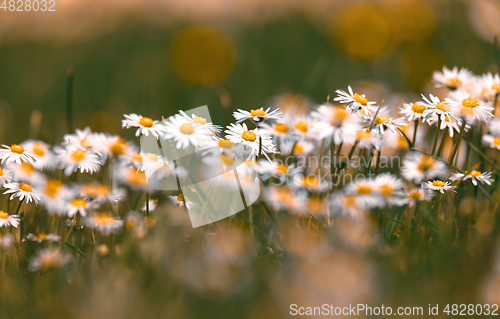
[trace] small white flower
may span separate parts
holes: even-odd
[[[259,128],[257,130],[261,136],[271,136],[273,139],[275,141],[281,145],[282,143],[292,141],[296,141],[300,139],[299,135],[295,130],[292,125],[292,121],[288,118],[284,118],[275,123],[272,124],[264,122],[259,124]]]
[[[370,179],[355,181],[346,186],[345,191],[348,194],[356,195],[364,208],[369,209],[376,207],[380,207],[385,203],[379,191],[379,187],[374,181]]]
[[[103,234],[104,236],[108,236],[112,233],[117,232],[123,225],[123,221],[117,219],[110,214],[102,212],[98,212],[87,217],[86,222],[89,227],[97,230]]]
[[[71,260],[71,255],[67,253],[63,253],[58,250],[60,249],[54,248],[47,248],[38,252],[36,256],[32,257],[28,266],[28,270],[33,272],[42,269],[46,270],[52,268],[60,268],[68,264]]]
[[[54,168],[56,163],[54,155],[51,151],[49,145],[41,141],[29,140],[21,144],[25,149],[29,153],[34,155],[35,161],[34,165],[36,168],[41,170],[46,169],[50,169]]]
[[[356,112],[360,108],[366,113],[372,113],[376,102],[372,101],[368,101],[364,94],[354,93],[351,87],[352,86],[348,86],[349,93],[339,89],[335,91],[338,95],[338,96],[334,98],[334,101],[338,101],[338,102],[343,104],[347,104],[347,109],[352,110],[350,111]]]
[[[487,134],[482,136],[482,142],[489,145],[489,147],[495,149],[500,150],[500,137],[489,135]]]
[[[158,203],[158,199],[150,199],[149,202],[149,210],[150,212],[154,210],[156,207]],[[146,201],[142,206],[141,211],[146,212],[148,208],[147,205]]]
[[[442,72],[435,71],[433,75],[433,80],[437,87],[445,87],[451,90],[455,90],[460,87],[467,86],[471,82],[473,78],[473,74],[467,68],[462,68],[459,70],[457,66],[450,70],[446,67],[443,67]]]
[[[169,117],[165,122],[165,132],[163,136],[166,139],[172,139],[176,144],[176,149],[186,149],[192,146],[198,148],[207,146],[213,141],[212,137],[212,132],[202,125],[197,123],[190,119],[179,115]]]
[[[432,180],[434,181],[423,182],[421,183],[421,187],[425,189],[430,189],[432,190],[441,192],[443,195],[446,191],[451,190],[457,192],[453,189],[457,188],[457,186],[452,186],[450,181]]]
[[[480,171],[473,170],[464,174],[465,173],[456,173],[452,175],[450,179],[453,181],[457,181],[462,180],[464,181],[470,179],[474,186],[477,186],[478,182],[478,181],[482,184],[491,185],[494,180],[491,178],[492,172],[485,172],[481,173]]]
[[[5,183],[4,188],[8,189],[3,194],[11,194],[10,201],[18,196],[20,202],[24,200],[27,203],[34,202],[36,205],[41,200],[40,196],[37,192],[33,190],[33,186],[30,184],[22,182],[20,183],[15,182]]]
[[[420,120],[421,119],[423,120],[425,116],[424,112],[427,108],[427,106],[419,101],[416,101],[412,103],[404,103],[402,108],[401,106],[400,109],[400,113],[406,117],[408,121]]]
[[[451,106],[449,103],[442,101],[437,97],[431,94],[429,96],[430,98],[428,99],[422,94],[423,99],[427,108],[424,112],[425,117],[424,120],[428,120],[433,114],[438,115],[442,122],[448,119],[451,123],[452,119],[457,120],[459,112],[455,104]]]
[[[0,162],[5,165],[11,163],[15,163],[20,164],[23,162],[27,162],[31,164],[35,164],[34,154],[30,153],[26,150],[25,150],[23,146],[15,144],[10,145],[12,146],[2,145],[3,149],[0,149]]]
[[[37,235],[32,234],[34,233],[30,233],[25,237],[28,239],[32,241],[36,241],[36,242],[40,243],[43,241],[59,242],[61,239],[61,237],[56,234],[46,234],[40,233]]]
[[[260,160],[257,165],[256,170],[260,175],[262,180],[267,180],[271,177],[277,177],[280,181],[284,181],[287,176],[294,176],[298,174],[302,169],[296,167],[294,163],[288,166],[282,163],[275,161],[270,162],[266,160]]]
[[[375,130],[380,132],[380,134],[384,134],[387,129],[394,133],[402,134],[400,131],[400,126],[406,126],[407,124],[404,118],[393,119],[387,115],[388,113],[387,109],[381,107],[376,117],[375,118],[375,114],[369,113],[366,115],[361,115],[362,120],[361,122],[364,129],[369,129],[373,123],[372,131]]]
[[[2,186],[6,183],[11,181],[12,179],[12,173],[10,170],[0,167],[0,186]]]
[[[412,152],[407,154],[403,160],[402,164],[401,173],[405,180],[409,181],[413,181],[418,183],[425,179],[440,177],[444,176],[447,172],[447,168],[445,163],[434,158],[417,152]]]
[[[8,164],[7,167],[12,173],[12,180],[18,181],[24,181],[29,183],[33,185],[37,185],[43,183],[47,177],[41,173],[37,171],[36,167],[32,163],[24,162],[19,165],[14,163]]]
[[[463,120],[459,118],[456,119],[452,118],[450,119],[446,117],[441,123],[439,129],[442,130],[448,128],[448,132],[450,137],[454,137],[454,131],[460,132],[462,126],[462,122]],[[429,119],[428,121],[429,125],[433,125],[438,122],[438,116],[434,113]],[[470,129],[470,125],[466,124],[464,128],[465,131],[468,131]]]
[[[122,122],[122,127],[125,128],[138,127],[135,136],[145,135],[144,136],[154,135],[153,136],[158,139],[163,133],[165,129],[163,125],[160,121],[132,113],[128,115],[124,114],[125,119]]]
[[[313,175],[309,175],[305,176],[298,174],[294,176],[293,185],[295,189],[312,191],[319,192],[325,191],[329,188],[329,184],[318,177]]]
[[[404,194],[404,196],[403,203],[408,204],[409,208],[414,206],[420,201],[428,201],[432,200],[435,196],[435,193],[428,189],[424,188],[415,188]]]
[[[213,123],[209,122],[207,122],[207,119],[203,117],[192,114],[191,117],[183,111],[181,110],[179,111],[179,115],[186,119],[203,127],[210,131],[211,133],[216,134],[220,133],[222,129],[222,127],[218,125],[214,125]]]
[[[374,183],[377,187],[377,191],[386,203],[390,206],[394,205],[399,206],[403,205],[400,195],[403,189],[403,182],[401,179],[397,178],[390,173],[386,173],[379,175],[375,178]]]
[[[77,171],[84,172],[92,174],[100,170],[100,161],[99,156],[91,151],[82,148],[78,148],[68,147],[68,149],[58,148],[55,149],[56,154],[58,159],[61,164],[65,174],[68,176]]]
[[[0,227],[4,227],[11,226],[15,228],[16,228],[19,226],[20,220],[18,216],[19,215],[10,215],[7,213],[1,210],[0,211]]]
[[[110,189],[110,186],[94,183],[89,183],[80,186],[78,191],[83,197],[88,198],[92,198],[96,200],[101,203],[109,202],[115,204],[125,197],[126,193],[123,188],[116,188]]]
[[[495,136],[500,136],[500,118],[496,117],[492,119],[491,119],[488,124],[488,129],[491,134]]]
[[[180,195],[176,195],[168,196],[168,197],[172,203],[178,206],[183,207],[184,207],[184,201],[187,208],[187,209],[191,209],[197,206],[196,205],[196,204],[190,201],[189,200],[187,197],[183,196],[183,194],[178,194]]]
[[[235,124],[231,123],[231,125],[227,126],[227,130],[225,130],[226,135],[226,139],[234,143],[248,145],[251,149],[250,156],[259,156],[259,149],[265,157],[269,159],[267,153],[277,153],[276,147],[273,143],[271,137],[267,135],[260,135],[260,132],[256,130],[248,130],[246,124]]]
[[[37,185],[35,188],[35,192],[41,196],[42,203],[50,214],[61,214],[63,210],[65,205],[65,201],[71,197],[72,193],[66,186],[61,183],[61,181],[53,179],[49,179],[43,184]]]
[[[86,199],[80,198],[74,198],[65,203],[64,213],[70,218],[72,218],[78,213],[83,217],[87,216],[88,212],[97,209],[98,206],[96,201],[87,201]]]
[[[350,215],[354,217],[360,218],[366,214],[369,208],[365,206],[367,201],[356,195],[348,193],[340,192],[341,193],[336,193],[331,197],[330,202],[331,211],[335,214],[342,215]]]
[[[236,125],[248,119],[252,119],[256,123],[267,120],[279,120],[283,114],[279,108],[275,109],[271,111],[270,107],[265,110],[261,107],[260,109],[251,110],[250,112],[245,110],[239,109],[232,114],[236,120]]]
[[[383,143],[383,138],[381,134],[376,131],[371,131],[363,129],[362,129],[355,131],[355,138],[358,143],[359,147],[369,149],[373,147],[377,150],[381,150]]]
[[[327,146],[333,141],[334,144],[338,145],[345,142],[350,143],[354,142],[354,132],[360,128],[360,126],[358,118],[345,108],[337,106],[320,105],[317,110],[311,112],[311,117],[316,121],[312,123],[312,131],[316,134],[318,139],[324,139]]]
[[[483,102],[480,98],[475,97],[464,91],[458,91],[450,95],[450,97],[445,99],[445,102],[449,103],[453,107],[457,108],[461,114],[466,114],[464,115],[469,116],[473,119],[476,119],[480,121],[486,122],[493,116],[492,112],[494,108],[488,103]]]

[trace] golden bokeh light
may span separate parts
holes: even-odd
[[[171,63],[174,70],[180,78],[189,83],[200,85],[211,85],[224,82],[233,71],[236,60],[236,50],[232,41],[219,31],[211,27],[205,26],[193,26],[181,32],[173,44],[171,51]]]

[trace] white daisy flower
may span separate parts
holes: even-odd
[[[388,114],[387,108],[383,108],[381,107],[376,117],[374,118],[375,114],[369,113],[366,115],[361,115],[362,120],[361,123],[364,129],[369,129],[373,123],[372,131],[375,130],[380,132],[380,134],[384,134],[387,129],[394,133],[403,134],[399,130],[401,125],[402,127],[407,125],[406,121],[404,117],[396,119],[392,119]]]
[[[213,123],[207,122],[207,119],[203,117],[192,114],[191,117],[183,111],[181,110],[179,111],[179,115],[186,119],[203,127],[210,131],[211,133],[216,134],[220,133],[222,129],[222,127],[218,125],[214,125]]]
[[[424,112],[427,108],[428,107],[426,105],[418,101],[416,101],[412,103],[403,103],[403,107],[400,107],[400,113],[405,116],[409,122],[416,120],[424,119],[425,115],[424,116]]]
[[[172,203],[178,206],[183,207],[184,207],[184,201],[187,208],[187,209],[191,209],[196,207],[196,204],[190,201],[189,200],[187,197],[183,196],[183,194],[178,194],[180,195],[176,195],[168,196],[168,197]]]
[[[6,183],[11,181],[12,179],[12,173],[10,170],[0,167],[0,186],[2,186]]]
[[[449,103],[442,101],[437,97],[431,94],[429,95],[429,99],[422,94],[423,99],[427,108],[424,112],[425,117],[424,120],[428,120],[434,113],[443,121],[446,119],[451,122],[453,119],[457,120],[458,118],[459,111],[456,105],[450,105]]]
[[[4,188],[7,189],[3,194],[12,194],[10,200],[18,197],[20,202],[24,200],[27,203],[33,202],[37,205],[40,200],[41,202],[41,197],[37,192],[33,190],[33,186],[30,184],[22,182],[20,183],[15,182],[5,183]]]
[[[491,119],[488,124],[488,129],[491,134],[495,136],[500,136],[500,118],[496,117],[492,119]]]
[[[470,94],[463,91],[459,91],[452,93],[449,97],[444,100],[452,106],[460,110],[462,108],[466,111],[465,114],[471,114],[471,117],[480,121],[486,122],[493,116],[492,112],[494,108],[490,105],[489,101],[487,104],[480,99],[470,95]]]
[[[430,189],[420,188],[415,188],[404,194],[404,196],[403,203],[408,204],[409,208],[414,206],[420,201],[428,201],[432,200],[435,196],[435,193],[429,190]]]
[[[441,177],[445,175],[447,171],[447,167],[445,163],[437,160],[433,157],[416,152],[411,152],[406,155],[402,163],[401,174],[405,180],[409,181],[413,181],[419,183],[423,180],[437,177]]]
[[[262,106],[260,109],[251,110],[250,112],[245,110],[239,109],[232,114],[236,120],[236,125],[248,119],[252,119],[253,122],[258,123],[262,121],[271,120],[279,120],[283,115],[282,111],[278,108],[271,111],[271,107],[268,107],[265,111]]]
[[[149,191],[151,188],[148,183],[148,180],[146,176],[145,172],[137,168],[124,166],[120,166],[115,169],[115,175],[117,179],[122,183],[134,189],[145,191]]]
[[[432,180],[434,181],[423,182],[421,183],[421,187],[425,189],[428,189],[441,192],[443,195],[446,191],[451,190],[457,192],[453,189],[457,188],[457,186],[452,186],[450,181]]]
[[[304,205],[303,196],[301,196],[288,187],[284,185],[278,186],[271,186],[262,194],[265,201],[267,203],[271,206],[273,210],[277,211],[284,210],[291,212],[298,213]]]
[[[164,132],[165,128],[161,122],[157,120],[154,120],[148,117],[143,117],[142,115],[138,115],[134,113],[128,115],[124,114],[125,119],[122,122],[122,128],[126,128],[137,127],[137,130],[134,136],[138,136],[142,135],[147,136],[151,135],[158,139]]]
[[[258,135],[265,136],[271,136],[273,139],[275,141],[281,145],[282,143],[292,141],[296,141],[300,139],[299,135],[295,130],[292,125],[292,121],[288,118],[284,118],[273,124],[268,123],[264,122],[259,124],[257,131],[261,134]]]
[[[453,174],[450,179],[453,181],[457,181],[462,180],[464,181],[470,179],[474,186],[478,186],[478,181],[482,184],[491,185],[494,180],[491,178],[492,172],[485,172],[481,173],[481,172],[476,170],[472,170],[472,171],[464,173],[460,173],[460,172]]]
[[[372,113],[375,106],[376,102],[372,101],[368,101],[364,94],[354,93],[351,87],[352,86],[348,86],[349,93],[339,89],[335,91],[338,95],[333,100],[343,104],[347,104],[347,109],[356,112],[360,108],[366,113]]]
[[[25,150],[23,146],[17,144],[13,144],[10,146],[6,145],[2,145],[3,149],[0,149],[0,162],[5,165],[11,163],[15,163],[20,164],[23,162],[27,162],[35,165],[35,159],[33,154]]]
[[[56,163],[54,155],[50,150],[50,145],[47,144],[41,141],[29,140],[22,143],[21,146],[23,146],[28,153],[33,154],[35,161],[34,165],[36,168],[41,170],[46,169],[50,169],[54,168]]]
[[[330,200],[330,206],[331,210],[334,214],[343,215],[350,215],[359,218],[363,216],[367,213],[368,209],[365,205],[366,201],[359,196],[352,194],[341,192],[333,195]]]
[[[69,147],[68,149],[58,148],[55,149],[56,155],[64,170],[64,174],[68,176],[75,172],[80,171],[80,173],[86,172],[87,173],[92,174],[100,170],[100,161],[99,156],[92,152],[86,149]]]
[[[455,90],[459,88],[467,85],[471,82],[473,78],[473,74],[468,69],[464,68],[459,69],[455,66],[451,70],[446,67],[443,67],[442,72],[435,71],[433,75],[433,80],[437,87],[445,87],[451,90]]]
[[[234,143],[248,145],[251,149],[250,156],[259,156],[259,149],[265,157],[269,159],[267,153],[277,153],[276,146],[274,145],[271,137],[266,135],[260,135],[259,131],[255,130],[248,130],[246,124],[235,124],[231,123],[231,125],[227,126],[227,130],[225,130],[226,135],[226,139]]]
[[[36,235],[32,234],[34,233],[29,233],[26,237],[26,239],[40,243],[43,241],[59,242],[61,239],[61,237],[56,234],[48,234],[40,233]]]
[[[294,188],[302,190],[307,190],[313,192],[320,192],[325,191],[329,188],[329,184],[318,177],[313,175],[309,175],[305,176],[298,174],[294,176],[293,185]]]
[[[42,185],[37,185],[35,188],[35,192],[41,196],[42,203],[49,213],[54,214],[61,214],[63,210],[65,205],[65,201],[69,199],[71,195],[71,191],[68,190],[65,185],[63,185],[61,181],[53,179],[49,179]]]
[[[96,137],[96,135],[91,131],[90,127],[86,127],[84,130],[76,129],[75,134],[65,134],[63,138],[63,142],[61,144],[66,148],[81,148],[89,150],[95,148],[99,148],[100,142]]]
[[[67,253],[63,253],[57,248],[48,248],[38,251],[36,256],[32,257],[28,266],[28,270],[32,272],[37,271],[41,269],[45,270],[53,268],[60,268],[68,264],[71,260],[71,255]]]
[[[64,213],[70,218],[72,218],[78,213],[83,217],[87,216],[88,212],[97,209],[99,205],[98,205],[96,201],[87,201],[86,199],[80,198],[74,198],[65,203]]]
[[[488,134],[486,134],[482,136],[482,142],[489,145],[489,147],[495,149],[500,150],[500,137],[493,136]]]
[[[480,93],[483,98],[489,99],[493,99],[496,95],[500,93],[500,77],[498,74],[494,74],[494,75],[490,72],[486,73],[488,74],[483,74],[479,80],[479,86],[481,91]]]
[[[98,231],[105,236],[109,236],[110,234],[118,231],[123,225],[123,221],[117,219],[108,213],[102,212],[98,212],[87,217],[86,222],[89,227]]]
[[[353,132],[360,128],[360,126],[358,118],[345,108],[337,106],[320,105],[317,110],[311,112],[311,117],[316,121],[312,123],[312,131],[316,134],[318,139],[325,139],[325,143],[328,145],[333,141],[334,144],[338,145],[345,142],[350,143],[354,142],[354,137]]]
[[[307,141],[300,141],[296,142],[290,142],[286,143],[286,141],[281,147],[281,154],[285,155],[286,156],[290,155],[297,156],[305,156],[309,154],[315,150],[316,146],[315,144]]]
[[[390,206],[394,205],[399,206],[403,205],[400,194],[403,190],[404,185],[402,180],[394,176],[390,173],[386,173],[379,175],[375,178],[374,183],[377,187],[377,191],[385,202],[387,204]]]
[[[124,189],[120,188],[115,188],[111,189],[109,186],[95,183],[89,183],[79,186],[79,194],[86,198],[92,198],[102,203],[109,202],[115,204],[125,197],[126,193]]]
[[[260,160],[257,165],[256,170],[260,175],[262,180],[266,181],[271,177],[276,177],[283,182],[287,176],[294,176],[300,173],[301,169],[295,166],[295,164],[287,165],[282,163],[275,160],[271,162],[264,160]]]
[[[109,135],[102,133],[96,133],[95,138],[98,142],[92,149],[96,151],[97,155],[102,155],[102,161],[104,162],[107,157],[114,158],[124,159],[129,157],[133,153],[137,152],[137,147],[131,143],[123,139],[119,136],[113,135]]]
[[[312,130],[313,120],[312,118],[306,117],[295,117],[297,118],[292,118],[293,124],[293,128],[295,129],[295,133],[300,137],[300,139],[304,141],[309,140],[316,140],[317,138],[317,134]]]
[[[370,179],[355,181],[346,186],[345,191],[348,194],[356,195],[361,202],[364,207],[368,209],[377,207],[381,207],[384,203],[384,201],[379,191],[379,187],[374,181]]]
[[[10,215],[7,213],[1,210],[0,211],[0,227],[6,227],[11,226],[15,228],[16,228],[19,226],[20,222],[18,215]]]
[[[163,136],[166,139],[172,139],[176,144],[176,149],[186,149],[192,146],[197,147],[206,147],[213,140],[211,136],[211,131],[202,125],[194,122],[190,119],[185,118],[179,115],[169,117],[165,122],[165,132]]]
[[[363,129],[362,129],[355,131],[355,138],[358,143],[359,147],[369,149],[373,147],[377,150],[381,150],[383,143],[383,138],[381,134],[376,131],[371,131]]]
[[[16,181],[24,181],[29,183],[33,185],[37,185],[43,183],[46,178],[43,174],[37,171],[36,167],[32,163],[24,162],[19,165],[12,163],[7,166],[12,173],[12,179]]]

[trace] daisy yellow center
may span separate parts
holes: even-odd
[[[279,173],[283,173],[283,174],[288,172],[288,167],[286,165],[282,164],[278,164],[278,166],[276,168],[276,172]]]
[[[11,151],[12,153],[23,154],[24,152],[24,147],[21,147],[23,146],[17,144],[13,144],[12,146],[11,144]]]
[[[196,124],[200,124],[202,125],[207,124],[207,122],[206,118],[201,117],[197,116],[195,116],[193,120],[193,122],[198,123]]]
[[[390,196],[393,192],[393,188],[392,186],[388,184],[384,184],[379,187],[381,195],[385,197],[386,197]]]
[[[32,190],[32,185],[22,182],[19,185],[19,189],[26,192],[31,192]]]
[[[469,174],[469,175],[474,177],[481,176],[481,172],[480,172],[476,170],[472,170]]]
[[[415,113],[417,113],[421,114],[426,110],[426,106],[424,105],[419,104],[416,102],[415,101],[412,105],[412,111]]]
[[[71,200],[70,203],[73,206],[75,206],[79,208],[83,208],[86,207],[87,203],[87,201],[83,199],[79,198],[78,198]]]
[[[344,121],[349,115],[345,110],[339,108],[335,108],[337,109],[334,109],[334,112],[330,121],[330,125],[331,124],[334,126],[341,126]]]
[[[99,185],[101,186],[96,187],[95,192],[97,195],[102,196],[106,196],[110,194],[110,188],[108,186],[104,185]]]
[[[62,183],[58,180],[54,180],[50,179],[52,180],[48,180],[46,184],[44,189],[44,193],[47,197],[54,198],[58,195],[59,192],[62,187]]]
[[[364,183],[361,183],[356,186],[356,192],[361,195],[365,195],[370,194],[373,192],[373,188],[371,186]]]
[[[298,124],[297,122],[294,126],[295,129],[303,133],[307,133],[308,131],[308,125],[306,123],[300,122]]]
[[[152,153],[146,153],[145,156],[151,161],[156,161],[158,160],[158,156],[156,154]]]
[[[48,235],[44,234],[38,234],[35,238],[40,241],[44,240],[48,238]]]
[[[257,139],[257,135],[253,132],[249,131],[244,131],[241,136],[244,140],[248,141],[253,142]]]
[[[444,112],[449,112],[451,109],[450,105],[448,103],[444,102],[437,102],[435,106],[436,108],[436,109],[440,110]]]
[[[142,171],[134,169],[130,169],[127,175],[127,180],[129,184],[136,186],[143,186],[147,184],[147,179],[145,173]]]
[[[142,160],[143,160],[141,155],[138,153],[134,153],[132,156],[132,160],[136,162],[142,162]]]
[[[424,195],[423,197],[423,192],[419,190],[415,190],[411,192],[408,195],[408,197],[415,200],[419,200],[423,199]]]
[[[194,129],[193,125],[192,125],[188,123],[184,123],[186,124],[182,124],[179,128],[179,131],[183,134],[189,135],[194,133]]]
[[[86,137],[82,139],[80,143],[81,146],[84,147],[89,148],[93,148],[93,145],[89,142],[87,141],[87,137]]]
[[[94,221],[96,224],[105,226],[109,225],[116,220],[110,215],[109,214],[100,212],[94,217]]]
[[[496,146],[500,145],[500,137],[494,137],[493,140],[493,144],[498,145]]]
[[[293,153],[296,154],[303,154],[304,152],[304,150],[302,146],[298,143],[293,147]]]
[[[152,127],[154,122],[153,119],[152,119],[148,117],[143,117],[139,120],[139,124],[144,127],[148,127],[148,128]]]
[[[303,185],[306,187],[311,187],[309,188],[317,187],[319,184],[319,179],[314,176],[307,176],[303,178]]]
[[[417,165],[417,169],[422,172],[424,172],[428,170],[430,168],[434,166],[435,162],[435,161],[432,157],[424,155],[421,160],[419,164]]]
[[[349,208],[356,208],[356,197],[353,195],[345,195],[344,200],[344,205]]]
[[[147,216],[144,218],[144,222],[147,227],[153,227],[156,222],[158,218],[159,217]]]
[[[493,84],[492,87],[492,89],[496,91],[500,91],[500,84]]]
[[[283,134],[285,134],[289,132],[289,126],[285,124],[279,123],[277,124],[275,124],[274,128],[276,132]]]
[[[457,78],[452,78],[447,81],[448,87],[452,88],[456,88],[460,85],[461,85],[462,81]]]
[[[293,201],[293,195],[291,190],[284,186],[279,186],[276,190],[274,194],[276,198],[277,201],[285,203],[289,203]]]
[[[367,140],[371,138],[372,136],[371,132],[366,130],[360,130],[356,132],[356,138],[360,140]]]
[[[179,194],[178,196],[177,194],[177,200],[181,202],[183,202],[185,199],[186,203],[188,201],[187,197],[184,197],[183,194]]]
[[[471,108],[472,109],[478,106],[479,104],[479,100],[473,97],[470,97],[462,100],[462,105],[467,108]]]
[[[113,156],[117,157],[124,154],[126,152],[127,146],[126,142],[122,139],[120,139],[110,147],[110,150],[113,155]]]
[[[23,162],[20,166],[21,168],[26,174],[31,175],[36,171],[35,167],[31,164],[26,162]]]
[[[82,161],[85,157],[87,153],[87,151],[83,149],[78,149],[71,154],[71,155],[74,161],[78,162]]]
[[[4,174],[3,170],[4,169],[0,168],[0,176],[1,178]]]
[[[8,219],[9,217],[8,213],[5,212],[0,210],[0,219]]]
[[[310,212],[314,214],[318,214],[323,212],[324,205],[324,201],[318,196],[313,196],[309,198],[307,202],[307,207]]]
[[[39,144],[35,144],[33,148],[33,153],[38,156],[40,157],[44,156],[46,152],[46,149],[43,145]]]
[[[438,180],[434,180],[432,183],[433,186],[438,187],[443,187],[447,184],[445,182]]]
[[[235,161],[235,159],[229,155],[225,154],[222,154],[221,158],[225,166],[230,166],[234,165]]]
[[[222,139],[218,141],[218,143],[219,147],[225,149],[230,149],[235,146],[235,143],[232,142],[226,139]]]
[[[390,118],[388,116],[380,115],[375,118],[375,124],[388,124],[390,122]]]
[[[255,110],[251,110],[250,113],[252,117],[256,117],[257,116],[261,117],[265,116],[265,111],[262,109],[259,109]]]
[[[366,97],[360,94],[356,93],[355,93],[353,97],[354,100],[358,103],[364,106],[366,106],[368,101]]]

